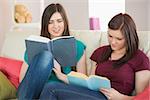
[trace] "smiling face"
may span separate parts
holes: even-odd
[[[116,30],[108,29],[108,40],[111,47],[113,51],[121,51],[126,49],[125,43],[125,39],[123,35],[120,30]]]
[[[48,27],[48,31],[50,34],[52,39],[53,38],[58,37],[62,36],[62,35],[64,31],[64,21],[60,13],[59,12],[55,12],[51,17],[49,21]]]

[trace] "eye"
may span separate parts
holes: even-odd
[[[123,38],[117,38],[117,40],[123,40]]]
[[[51,20],[50,19],[49,24],[52,24],[54,22]]]
[[[111,38],[113,36],[109,35],[107,36]]]
[[[58,19],[57,22],[59,22],[59,23],[63,22],[63,19]]]

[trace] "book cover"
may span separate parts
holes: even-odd
[[[67,76],[69,83],[72,84],[77,85],[88,88],[89,89],[96,91],[99,91],[101,87],[102,88],[111,88],[110,80],[105,77],[103,77],[95,75],[90,75],[89,77],[84,74],[77,72],[71,71]]]
[[[25,39],[26,48],[28,57],[29,65],[30,63],[34,58],[34,56],[35,56],[41,52],[45,50],[49,50],[52,54],[55,59],[62,67],[69,66],[76,66],[77,61],[76,60],[76,41],[74,37],[72,36],[64,36],[55,38],[51,40],[45,37],[34,35],[33,35],[29,36],[29,37]]]

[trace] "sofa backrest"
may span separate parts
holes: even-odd
[[[5,40],[2,48],[1,55],[2,56],[12,58],[14,58],[18,60],[24,60],[25,44],[25,37],[26,39],[29,35],[33,34],[38,35],[39,33],[39,31],[33,30],[29,30],[25,31],[24,29],[24,31],[20,30],[14,30],[16,31],[11,31],[5,35]]]
[[[89,73],[92,65],[91,64],[91,60],[89,59],[93,51],[100,46],[101,32],[99,31],[83,30],[72,30],[71,32],[71,36],[72,35],[77,39],[83,42],[86,46],[86,56],[87,70],[88,75]]]
[[[28,36],[32,34],[39,35],[40,31],[38,30],[28,30],[24,31],[18,30],[20,31],[12,31],[7,34],[6,33],[5,41],[3,45],[3,47],[0,55],[5,57],[14,58],[20,60],[24,60],[25,43],[24,41]],[[107,32],[94,31],[88,30],[71,30],[71,35],[75,36],[77,39],[82,41],[86,46],[86,50],[87,66],[87,72],[89,73],[90,70],[92,66],[91,65],[90,56],[95,49],[100,46],[102,46],[106,44],[108,44],[107,36]],[[139,31],[138,33],[140,41],[140,49],[142,49],[150,58],[150,32],[148,31]]]

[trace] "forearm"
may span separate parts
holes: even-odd
[[[131,96],[125,95],[119,92],[113,88],[108,89],[104,88],[101,88],[100,90],[108,99],[109,100],[133,100],[134,96]]]
[[[124,95],[122,93],[121,100],[133,100],[134,96],[130,96]]]
[[[81,58],[78,62],[76,66],[77,70],[77,72],[84,73],[82,74],[87,74],[87,66],[86,61],[85,50],[84,53]]]

